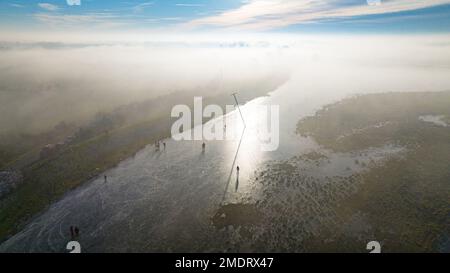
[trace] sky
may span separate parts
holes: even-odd
[[[178,91],[198,92],[200,95],[233,90],[257,90],[280,84],[289,86],[297,92],[312,91],[322,89],[333,93],[339,85],[341,90],[368,91],[441,91],[450,89],[450,0],[221,0],[25,0],[0,0],[0,101],[4,102],[0,108],[0,127],[3,132],[36,132],[48,129],[61,121],[84,122],[100,112],[109,111],[124,104],[148,99]]]
[[[107,31],[153,30],[158,31],[192,32],[211,31],[252,32],[343,33],[445,33],[450,32],[450,0],[152,0],[142,1],[130,0],[126,1],[84,0],[30,0],[26,1],[10,0],[0,0],[0,29],[8,31],[35,31],[39,30],[52,31],[92,30]]]

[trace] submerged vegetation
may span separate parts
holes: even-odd
[[[450,92],[436,92],[434,93],[392,93],[367,95],[350,98],[324,108],[314,116],[303,119],[298,124],[298,130],[300,134],[313,137],[322,146],[336,152],[355,152],[372,147],[378,147],[388,144],[402,145],[407,152],[400,158],[396,157],[389,158],[382,164],[373,165],[358,176],[358,191],[339,203],[338,216],[345,221],[350,221],[357,212],[362,214],[367,225],[373,228],[373,238],[361,238],[361,240],[352,240],[349,235],[340,229],[328,234],[330,241],[325,244],[317,244],[317,240],[310,240],[311,250],[333,250],[353,251],[370,239],[380,240],[385,251],[404,251],[408,252],[439,251],[443,241],[448,240],[450,229],[450,128],[419,120],[420,115],[440,115],[450,118]]]
[[[413,148],[421,144],[425,144],[436,141],[445,142],[449,139],[448,129],[422,122],[419,117],[423,115],[442,115],[448,119],[450,115],[450,92],[434,92],[432,93],[397,93],[373,94],[353,97],[325,107],[317,112],[315,116],[305,118],[299,122],[297,132],[304,136],[312,136],[320,144],[335,151],[353,151],[370,147],[379,147],[388,143],[399,144]]]

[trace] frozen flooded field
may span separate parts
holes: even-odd
[[[371,165],[393,156],[402,157],[403,147],[387,146],[356,153],[333,153],[319,147],[312,139],[296,135],[296,126],[299,119],[312,114],[323,105],[337,101],[357,91],[354,87],[345,92],[302,92],[287,85],[278,89],[268,96],[253,100],[241,108],[247,126],[245,130],[236,110],[226,117],[227,130],[238,132],[236,139],[224,141],[207,141],[205,152],[201,149],[202,141],[184,141],[164,140],[167,146],[158,150],[152,144],[97,178],[70,192],[31,221],[23,230],[0,245],[0,252],[66,252],[66,245],[70,238],[69,226],[77,226],[80,230],[79,240],[83,252],[157,252],[290,251],[305,251],[301,244],[312,241],[326,227],[340,224],[335,205],[356,190],[355,176]],[[261,120],[254,105],[280,105],[280,146],[276,151],[264,152],[260,149],[261,137],[259,127]],[[355,214],[351,222],[342,227],[358,236],[370,236],[373,227],[365,223],[364,215]],[[210,121],[207,125],[219,122],[220,118]],[[237,175],[236,166],[241,169]]]

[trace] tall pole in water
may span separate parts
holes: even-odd
[[[244,129],[246,126],[246,124],[243,118],[243,116],[240,109],[238,101],[236,95],[238,93],[233,93],[232,96],[234,97],[236,104],[236,105],[238,109],[242,120],[244,124]]]

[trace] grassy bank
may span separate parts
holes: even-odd
[[[25,221],[58,199],[66,192],[80,185],[87,180],[112,167],[122,160],[131,156],[148,144],[169,135],[167,128],[162,128],[159,121],[154,121],[118,129],[69,147],[56,155],[44,160],[40,160],[23,169],[24,183],[4,200],[2,200],[0,211],[0,238],[5,238],[21,229]]]

